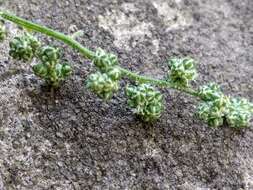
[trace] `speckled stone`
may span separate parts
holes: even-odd
[[[8,57],[8,41],[23,31],[8,22],[7,27],[12,31],[7,41],[0,45],[0,190],[44,190],[48,189],[67,190],[176,190],[253,190],[253,128],[236,131],[225,126],[219,129],[210,129],[194,116],[196,100],[184,94],[169,90],[163,90],[166,101],[166,109],[161,118],[156,123],[146,124],[137,119],[127,107],[123,89],[111,101],[104,103],[84,88],[84,80],[94,69],[89,61],[85,60],[75,52],[64,46],[64,58],[71,62],[74,68],[74,73],[63,85],[61,89],[52,93],[33,75],[30,65],[15,61]],[[118,55],[122,66],[159,79],[165,76],[167,70],[166,61],[169,57],[180,56],[191,56],[198,61],[199,77],[194,86],[201,85],[211,81],[219,82],[227,94],[246,97],[253,102],[253,0],[247,0],[137,0],[21,0],[5,1],[1,5],[1,9],[6,9],[20,16],[69,34],[77,30],[83,30],[85,35],[77,40],[94,50],[99,47]],[[45,43],[51,42],[56,46],[62,44],[43,37]],[[122,86],[129,81],[124,80]]]

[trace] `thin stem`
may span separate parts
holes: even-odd
[[[78,50],[84,57],[91,60],[94,58],[95,54],[94,52],[84,47],[72,37],[43,26],[39,25],[16,16],[8,13],[6,12],[0,12],[1,17],[14,23],[25,28],[41,33],[54,38],[63,42],[68,45],[74,49]],[[167,87],[175,89],[197,97],[198,95],[196,91],[192,89],[188,88],[180,89],[174,86],[170,83],[168,81],[155,79],[148,77],[139,75],[136,73],[130,71],[121,67],[119,67],[119,68],[125,77],[126,76],[131,79],[135,81],[143,82],[148,83],[162,87]]]
[[[94,56],[94,52],[93,52],[88,49],[84,47],[78,42],[71,37],[68,36],[64,34],[53,30],[44,26],[39,25],[21,18],[5,12],[0,12],[0,16],[5,19],[17,24],[18,25],[31,30],[34,31],[41,33],[54,38],[61,41],[70,46],[74,49],[78,50],[85,58],[92,59]]]
[[[181,91],[191,95],[194,96],[198,97],[198,93],[194,90],[190,88],[179,88],[174,85],[171,83],[167,81],[163,80],[154,79],[149,77],[139,75],[136,73],[135,73],[123,68],[120,68],[120,69],[123,74],[124,75],[131,79],[135,81],[143,82],[144,83],[149,83],[158,86],[163,87],[167,87]]]
[[[148,77],[139,75],[136,73],[135,73],[123,68],[119,68],[124,76],[126,76],[131,79],[135,81],[138,81],[144,83],[149,83],[163,87],[167,87],[171,85],[167,82],[167,81],[155,79]]]

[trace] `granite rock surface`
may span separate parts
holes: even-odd
[[[61,89],[52,94],[32,72],[30,65],[12,60],[8,55],[8,41],[23,31],[13,24],[7,23],[10,33],[7,41],[0,45],[0,190],[42,190],[46,189],[63,190],[108,190],[232,190],[253,190],[253,128],[237,131],[225,126],[218,129],[210,128],[194,116],[196,100],[189,96],[169,89],[163,90],[166,101],[166,110],[157,122],[150,124],[144,123],[134,116],[127,107],[123,89],[110,101],[105,103],[84,88],[84,82],[89,73],[94,72],[94,67],[75,52],[60,43],[48,38],[38,35],[44,42],[64,47],[64,57],[73,65],[74,73],[63,85]],[[47,0],[43,1],[31,0],[6,0],[1,3],[0,7],[30,20],[69,34],[82,29],[85,34],[77,40],[92,50],[100,47],[118,55],[122,66],[140,73],[162,79],[167,70],[166,61],[169,57],[180,56],[191,56],[198,61],[199,76],[194,86],[201,85],[213,80],[221,85],[225,93],[235,96],[244,96],[253,102],[253,0],[247,0],[79,0]],[[130,81],[124,80],[122,86]]]

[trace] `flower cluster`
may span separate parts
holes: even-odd
[[[216,127],[223,125],[224,121],[224,118],[226,114],[226,106],[228,102],[228,98],[224,96],[222,96],[218,98],[211,101],[208,101],[201,103],[198,109],[198,114],[199,118],[206,122],[209,126]]]
[[[107,53],[103,50],[100,48],[99,47],[95,54],[95,56],[93,60],[94,65],[101,71],[104,72],[106,72],[117,65],[118,65],[118,61],[117,57],[113,54],[109,53]]]
[[[41,47],[41,43],[35,37],[28,33],[15,37],[10,43],[10,49],[9,53],[11,57],[18,60],[29,61],[33,59],[35,57],[39,59],[41,63],[35,64],[32,68],[35,74],[41,78],[43,78],[46,82],[54,87],[58,87],[59,83],[71,74],[71,68],[68,64],[64,63],[64,64],[59,63],[60,61],[60,52],[58,48],[56,48],[49,46],[45,46]]]
[[[107,74],[99,72],[97,72],[95,73],[90,75],[87,81],[87,82],[86,86],[93,92],[97,94],[100,98],[107,100],[111,98],[112,97],[114,92],[118,91],[119,87],[119,83],[116,81],[110,78]]]
[[[44,46],[39,49],[38,54],[39,59],[43,62],[58,63],[60,59],[61,55],[60,50],[61,49],[50,46]]]
[[[251,117],[252,117],[253,109],[253,104],[248,101],[247,99],[241,98],[242,99],[235,98],[231,98],[227,106],[227,110],[226,119],[228,123],[231,127],[237,128],[246,127],[249,125]]]
[[[0,23],[0,41],[2,41],[6,38],[7,34],[7,31],[5,26],[4,23]]]
[[[45,46],[39,49],[38,56],[41,62],[40,63],[33,66],[33,70],[35,74],[41,78],[43,78],[46,82],[54,87],[58,87],[60,82],[67,78],[71,73],[72,71],[71,66],[65,63],[60,63],[60,50],[57,48],[49,46]]]
[[[250,121],[253,111],[253,105],[249,101],[245,99],[233,98],[225,96],[221,91],[220,87],[216,84],[212,83],[201,87],[198,92],[200,98],[204,101],[200,105],[198,109],[198,116],[207,123],[211,126],[216,127],[223,125],[225,120],[231,127],[238,128],[245,127],[249,125]]]
[[[163,112],[163,98],[162,94],[153,87],[148,84],[141,84],[138,86],[127,86],[126,91],[126,95],[128,98],[128,104],[133,110],[133,112],[140,116],[145,121],[152,121],[159,118],[161,115],[162,110]]]
[[[95,73],[90,75],[87,80],[87,84],[86,86],[93,92],[97,94],[100,98],[105,99],[107,100],[111,98],[114,92],[115,93],[119,88],[119,81],[121,77],[121,72],[118,66],[118,61],[116,56],[112,54],[107,53],[103,50],[102,49],[98,49],[95,54],[95,56],[93,60],[94,65],[100,70]]]
[[[25,35],[18,36],[13,39],[10,43],[10,49],[9,53],[11,57],[18,60],[29,61],[36,56],[36,53],[39,48],[41,45],[37,38],[28,33],[23,34]]]
[[[220,98],[223,94],[221,90],[220,86],[215,83],[210,83],[208,84],[203,86],[198,90],[198,94],[201,99],[205,101],[213,101]]]
[[[188,87],[191,81],[195,79],[197,77],[196,64],[194,60],[190,58],[183,58],[179,59],[175,58],[174,59],[170,59],[168,62],[169,68],[170,66],[170,71],[168,72],[168,76],[169,82],[176,86],[174,87],[183,88]]]

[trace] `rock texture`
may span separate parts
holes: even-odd
[[[10,59],[7,54],[8,42],[6,41],[0,48],[0,190],[41,190],[45,189],[66,190],[106,189],[125,190],[166,190],[170,189],[193,190],[253,190],[253,128],[236,131],[225,126],[219,129],[211,129],[194,117],[194,107],[196,100],[181,93],[169,90],[163,90],[166,95],[166,110],[160,120],[152,124],[146,124],[138,120],[126,106],[126,100],[122,91],[108,103],[104,103],[84,88],[84,81],[88,74],[93,71],[93,67],[76,53],[65,47],[65,57],[73,64],[75,72],[59,91],[51,94],[32,73],[29,65]],[[253,0],[247,0],[128,0],[49,0],[45,1],[29,0],[3,1],[1,7],[23,17],[48,26],[66,33],[71,33],[78,29],[83,30],[85,35],[79,41],[92,49],[100,47],[117,54],[123,66],[147,75],[162,78],[166,72],[166,59],[172,56],[191,56],[198,60],[199,78],[196,84],[200,85],[210,81],[221,83],[225,92],[235,96],[243,96],[253,101]],[[7,24],[11,32],[9,39],[23,31],[11,24]],[[46,38],[43,41],[59,45],[61,44]]]

